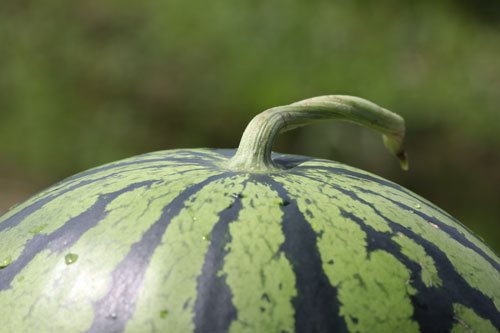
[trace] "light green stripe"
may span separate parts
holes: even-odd
[[[84,331],[90,327],[93,317],[92,303],[103,297],[107,292],[111,279],[111,273],[127,254],[132,244],[140,240],[142,235],[160,216],[164,207],[189,185],[200,182],[215,174],[204,171],[198,171],[180,176],[163,169],[163,173],[166,178],[162,183],[153,184],[150,188],[143,187],[121,194],[105,207],[110,212],[97,226],[89,230],[71,247],[62,253],[51,253],[46,250],[39,253],[18,275],[26,278],[14,280],[11,289],[0,292],[0,309],[10,308],[11,318],[2,318],[2,328],[8,332],[28,332],[36,326],[37,332],[62,331]],[[85,201],[85,194],[93,198],[97,190],[91,186],[83,191],[76,192],[83,197],[66,197],[74,202]],[[65,256],[69,253],[78,254],[78,260],[69,266],[65,262]],[[105,190],[111,191],[120,189],[124,183],[115,184],[111,180]],[[152,174],[143,174],[127,180],[131,182],[152,177]],[[61,212],[72,211],[76,208],[60,206]],[[52,210],[43,217],[57,212]],[[101,184],[93,186],[104,189]],[[65,220],[71,215],[65,214]]]
[[[215,160],[222,160],[226,158],[212,149],[202,148],[179,149],[165,150],[152,152],[123,160],[121,161],[138,160],[154,159],[163,158],[190,158],[203,161],[209,162]]]
[[[209,150],[201,149],[192,149],[190,150],[175,150],[161,151],[133,157],[113,162],[76,174],[76,178],[69,181],[64,181],[51,187],[50,188],[31,197],[2,216],[0,218],[0,224],[7,219],[23,209],[47,197],[57,195],[67,189],[89,181],[95,180],[113,173],[146,173],[149,171],[144,167],[159,167],[171,169],[188,167],[195,170],[196,166],[186,166],[186,162],[179,162],[170,160],[162,161],[149,161],[164,158],[178,158],[187,159],[192,158],[194,162],[203,162],[218,161],[224,158],[220,155]],[[205,156],[190,154],[188,152],[208,154]],[[77,177],[88,171],[96,171],[81,177]],[[206,169],[210,167],[200,163],[200,168]],[[133,163],[131,164],[123,165],[123,163]],[[136,165],[135,162],[142,162]],[[103,170],[98,170],[102,168],[107,168]],[[120,175],[115,175],[119,179]]]
[[[398,233],[396,236],[392,237],[392,240],[397,243],[401,246],[401,253],[420,266],[421,270],[420,277],[423,283],[428,287],[438,287],[442,285],[442,282],[438,275],[434,260],[429,256],[427,254],[422,246],[416,243],[411,239],[403,235],[402,233]]]
[[[413,213],[402,210],[393,203],[378,196],[366,194],[359,194],[365,200],[374,202],[375,208],[383,215],[389,219],[403,226],[437,246],[448,258],[457,272],[465,279],[470,286],[480,291],[492,299],[498,311],[500,310],[500,273],[482,256],[472,249],[461,244],[439,228],[432,221],[428,221]],[[453,222],[443,216],[440,222],[447,221],[446,224],[453,225]],[[462,233],[467,236],[467,230]],[[485,253],[487,255],[492,252],[489,251]],[[496,259],[494,255],[489,258]]]
[[[243,207],[236,221],[230,224],[231,241],[227,246],[228,253],[225,258],[224,266],[221,274],[226,274],[226,280],[233,294],[233,303],[237,311],[237,319],[231,323],[230,332],[267,332],[294,331],[294,311],[291,301],[297,294],[295,286],[295,278],[291,265],[283,253],[279,252],[279,247],[284,241],[281,225],[283,214],[279,204],[282,202],[277,192],[271,190],[268,186],[256,183],[248,183],[244,190]]]
[[[86,288],[86,284],[92,281],[76,277],[83,271],[76,263],[72,265],[65,265],[64,254],[52,256],[49,250],[43,250],[18,274],[12,283],[12,289],[5,290],[0,292],[0,309],[4,310],[8,309],[8,316],[2,315],[1,332],[9,333],[28,332],[38,333],[51,332],[79,332],[89,327],[93,317],[91,302],[82,302],[81,290]]]
[[[376,183],[370,180],[359,179],[355,179],[347,175],[335,175],[335,184],[345,186],[357,192],[360,198],[371,201],[386,202],[387,200],[378,200],[376,195],[365,193],[360,193],[357,187],[370,190],[392,200],[408,206],[410,212],[418,211],[430,217],[430,222],[435,220],[454,228],[459,232],[463,234],[466,239],[475,245],[485,253],[493,260],[500,264],[500,259],[487,245],[482,242],[475,236],[465,226],[450,219],[444,211],[430,202],[407,189],[402,188],[398,189]],[[362,170],[333,162],[322,162],[315,160],[303,164],[302,166],[308,166],[314,169],[314,166],[333,167],[338,167],[350,171],[366,175],[382,181],[387,182],[387,180]],[[328,178],[329,171],[320,170],[312,171],[315,177]],[[400,224],[409,227],[412,223],[405,223],[401,220]]]
[[[141,332],[146,327],[154,331],[181,332],[191,332],[194,328],[193,320],[194,316],[193,308],[196,298],[197,277],[201,274],[205,256],[209,243],[208,236],[219,219],[219,213],[228,207],[235,199],[233,194],[241,192],[244,186],[240,184],[248,177],[243,175],[227,179],[218,180],[204,186],[201,190],[184,202],[185,207],[170,223],[162,239],[162,245],[157,248],[152,258],[143,283],[140,289],[135,311],[126,328],[126,332]]]
[[[320,197],[329,196],[328,200],[329,204],[334,203],[348,213],[352,213],[359,216],[370,217],[364,220],[365,224],[380,232],[390,232],[391,230],[387,221],[382,217],[376,214],[371,207],[360,202],[353,200],[351,196],[343,193],[342,191],[353,191],[349,183],[337,175],[331,174],[317,174],[314,170],[302,172],[303,176],[315,177],[318,181],[304,177],[292,175],[287,175],[286,182],[287,185],[295,184],[293,189],[298,197],[311,199],[316,198],[316,194]],[[342,190],[335,190],[333,186],[328,185],[333,184],[339,187]]]
[[[469,333],[473,332],[482,333],[498,333],[498,330],[493,326],[489,320],[484,319],[479,316],[472,310],[461,304],[456,303],[453,304],[455,325],[454,323],[453,327],[451,332],[456,333]]]
[[[75,188],[74,190],[66,192],[46,203],[45,205],[28,216],[14,228],[3,230],[0,234],[0,261],[4,258],[9,257],[14,261],[22,252],[27,241],[35,236],[34,230],[40,230],[39,234],[49,234],[58,229],[71,219],[81,214],[90,208],[98,199],[102,195],[115,192],[125,188],[131,184],[149,180],[156,180],[160,181],[166,178],[189,177],[196,174],[215,174],[212,172],[191,170],[193,166],[177,166],[179,167],[145,169],[141,170],[136,170],[111,176],[97,182]],[[178,173],[187,171],[191,172],[180,175]],[[114,172],[107,170],[107,174]]]
[[[470,241],[481,249],[493,260],[498,262],[498,257],[485,245],[480,242],[467,230],[444,215],[433,215],[437,212],[422,205],[405,193],[381,186],[376,183],[354,179],[328,173],[312,171],[308,172],[320,181],[316,186],[328,188],[324,183],[335,184],[347,190],[354,191],[360,199],[372,203],[375,209],[379,211],[381,215],[413,232],[439,247],[446,255],[458,273],[473,287],[492,298],[496,307],[500,312],[500,273],[482,256],[472,249],[461,244],[437,226],[433,221],[429,221],[415,214],[415,210],[420,210],[433,219],[439,217],[439,222],[453,227],[460,231]],[[367,215],[362,214],[368,218],[364,221],[368,224],[380,218],[373,212]],[[415,208],[411,210],[404,210],[393,202],[399,202]],[[356,187],[360,187],[373,191],[375,194],[359,192]],[[355,201],[353,207],[362,207],[361,202]],[[342,202],[343,207],[353,206],[347,202]]]
[[[323,264],[323,268],[331,284],[337,288],[340,307],[340,315],[344,317],[349,330],[359,332],[418,332],[418,324],[412,320],[413,309],[409,296],[416,292],[408,283],[410,276],[409,270],[392,255],[382,250],[376,250],[367,255],[366,246],[366,235],[358,224],[343,216],[340,211],[339,207],[363,219],[366,224],[384,232],[388,227],[378,219],[375,213],[361,203],[357,202],[330,187],[302,177],[288,175],[284,178],[275,177],[277,181],[281,182],[292,198],[296,200],[298,207],[317,234],[322,235],[318,239],[318,247]]]
[[[119,166],[109,169],[93,172],[93,173],[60,183],[49,188],[31,197],[8,212],[0,218],[0,223],[6,220],[23,209],[32,205],[41,200],[51,197],[55,197],[72,188],[77,188],[89,185],[84,183],[96,181],[103,182],[99,178],[108,177],[113,174],[113,180],[116,181],[123,179],[126,181],[128,179],[135,178],[143,172],[148,174],[149,170],[142,168],[149,167],[160,167],[173,170],[176,168],[185,168],[185,165],[181,163],[168,161],[169,162],[151,162],[138,165],[136,164]],[[189,168],[194,169],[191,165]]]

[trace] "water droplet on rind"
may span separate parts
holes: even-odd
[[[73,253],[70,253],[65,256],[65,261],[66,265],[68,265],[72,264],[76,262],[78,258],[78,255]]]
[[[413,207],[416,209],[421,209],[421,205],[419,204],[417,204]]]
[[[168,314],[168,310],[161,310],[160,312],[160,316],[163,320],[164,319],[166,318]]]
[[[202,239],[206,241],[210,241],[211,238],[209,234],[204,234],[206,235],[202,236]]]
[[[434,228],[436,229],[440,229],[440,227],[436,224],[430,221],[428,221],[428,224]]]
[[[0,261],[0,269],[7,267],[12,261],[12,257],[10,256],[5,258],[1,260]]]

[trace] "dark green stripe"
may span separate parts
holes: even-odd
[[[222,158],[227,159],[229,159],[234,156],[234,155],[236,151],[235,149],[214,149],[210,151],[219,154]]]
[[[417,290],[417,294],[410,297],[415,311],[413,318],[417,321],[421,332],[446,332],[450,331],[453,325],[453,301],[446,293],[444,289],[432,287],[428,288],[420,278],[422,267],[401,253],[401,246],[393,240],[394,233],[381,232],[376,230],[364,223],[362,219],[341,209],[341,214],[352,221],[359,225],[366,234],[367,250],[368,254],[376,250],[382,250],[391,254],[406,267],[411,271],[411,279],[408,283]]]
[[[500,331],[500,313],[496,308],[491,298],[487,295],[469,285],[467,281],[459,274],[444,252],[443,253],[439,247],[420,236],[392,221],[388,220],[392,229],[405,235],[424,247],[426,252],[434,261],[440,278],[443,284],[441,288],[434,289],[432,293],[427,289],[419,289],[419,292],[413,297],[412,301],[415,306],[415,311],[414,318],[419,322],[426,323],[426,325],[421,327],[422,331],[431,331],[435,325],[436,318],[433,312],[440,312],[440,308],[447,307],[447,303],[460,303],[474,310],[480,316],[490,320],[495,327]]]
[[[338,191],[352,198],[352,200],[371,207],[376,214],[387,222],[394,234],[399,232],[423,246],[427,254],[434,260],[439,275],[444,285],[438,289],[438,297],[430,296],[428,292],[422,292],[423,289],[413,297],[412,301],[415,306],[415,311],[414,318],[420,323],[427,323],[429,331],[433,331],[434,322],[433,311],[439,312],[448,307],[448,303],[460,303],[474,310],[481,317],[491,320],[492,324],[500,331],[500,313],[497,309],[491,298],[469,285],[465,279],[459,274],[444,252],[438,246],[419,235],[384,216],[374,205],[360,198],[355,192],[343,189],[342,187],[305,175],[297,174],[299,176],[314,180],[318,182],[334,188]],[[477,254],[483,253],[482,257],[491,259],[482,251]],[[383,239],[375,238],[378,241],[383,242]],[[403,205],[406,210],[411,208]],[[378,233],[376,237],[384,234]],[[441,225],[446,225],[437,221]],[[465,239],[464,242],[470,242]]]
[[[6,229],[15,227],[30,215],[42,208],[45,204],[58,197],[83,186],[86,186],[106,179],[118,175],[125,173],[149,169],[166,167],[162,165],[160,166],[149,166],[140,168],[124,170],[108,174],[106,174],[99,178],[83,180],[77,183],[75,178],[75,184],[71,185],[72,181],[65,180],[48,188],[40,193],[46,196],[28,206],[11,216],[0,224],[0,232]],[[175,173],[177,175],[199,170],[197,169],[189,169],[191,170],[186,170]],[[70,187],[60,190],[58,187],[62,185]],[[57,192],[51,196],[50,192]],[[90,172],[87,176],[91,174]]]
[[[500,330],[500,315],[493,302],[489,297],[478,290],[470,286],[467,282],[457,271],[444,252],[436,245],[425,239],[421,236],[393,221],[389,219],[380,212],[370,203],[358,197],[355,192],[345,190],[335,185],[331,185],[341,192],[349,196],[354,200],[359,202],[372,208],[376,214],[388,222],[391,229],[395,233],[399,232],[423,246],[427,254],[434,260],[439,276],[443,282],[442,288],[434,288],[434,293],[427,292],[427,288],[419,288],[417,293],[412,299],[415,310],[414,317],[421,326],[422,331],[433,331],[436,324],[435,322],[439,317],[442,322],[445,316],[452,307],[452,303],[459,303],[471,308],[484,318],[491,320],[493,324]],[[383,244],[384,240],[384,233],[377,233],[376,240]],[[442,313],[444,317],[435,316],[439,313]],[[403,205],[406,210],[411,208]],[[435,220],[440,225],[446,225]],[[490,258],[483,253],[486,258]]]
[[[231,176],[226,174],[212,176],[200,183],[189,186],[170,203],[164,209],[162,215],[142,236],[140,241],[133,244],[125,257],[116,267],[111,274],[112,280],[110,288],[104,297],[94,303],[94,320],[88,332],[119,332],[123,331],[128,321],[131,317],[135,309],[135,305],[138,290],[141,285],[152,255],[157,247],[161,244],[161,240],[165,231],[173,218],[184,208],[184,202],[190,197],[195,194],[208,184],[219,179]]]
[[[219,214],[219,220],[214,227],[210,235],[210,244],[207,251],[201,273],[197,279],[197,295],[194,307],[195,316],[193,320],[195,327],[195,332],[224,332],[228,330],[231,323],[237,316],[237,311],[232,302],[232,294],[230,289],[226,282],[225,275],[219,274],[223,267],[225,256],[228,252],[226,245],[231,242],[231,236],[229,232],[229,224],[237,219],[239,213],[242,208],[241,197],[234,193],[234,201],[228,208]]]
[[[362,188],[356,187],[360,192],[368,193],[377,196],[381,197],[389,201],[404,210],[414,212],[412,213],[419,216],[423,219],[427,221],[431,221],[437,225],[438,225],[441,230],[447,234],[452,238],[465,247],[469,248],[473,250],[482,257],[489,263],[498,271],[500,272],[500,264],[494,260],[475,244],[468,240],[461,232],[445,223],[444,223],[437,219],[433,218],[418,210],[416,210],[409,206],[384,196],[382,194],[378,193],[368,190]],[[357,200],[362,200],[358,198]]]
[[[205,148],[204,151],[200,149],[193,150],[189,149],[184,150],[180,149],[167,151],[164,152],[173,152],[177,155],[182,155],[184,154],[188,156],[197,156],[201,158],[205,158],[214,159],[219,157],[214,156],[213,153],[220,155],[219,151],[224,149],[211,149]],[[221,156],[220,159],[224,159],[224,156]],[[230,151],[234,151],[234,149],[230,149]]]
[[[60,253],[74,244],[83,234],[96,225],[109,213],[105,211],[107,205],[116,198],[122,194],[140,187],[151,185],[155,181],[146,181],[132,184],[121,190],[103,195],[101,195],[93,206],[81,214],[71,219],[58,229],[49,234],[37,234],[27,242],[20,256],[9,265],[1,270],[0,279],[0,291],[5,290],[10,288],[10,283],[23,268],[30,263],[33,258],[44,249],[48,249],[52,252]]]
[[[104,171],[127,166],[139,165],[143,164],[159,162],[178,162],[183,164],[183,166],[189,165],[198,166],[204,166],[211,167],[215,166],[202,158],[218,159],[211,154],[196,151],[184,150],[174,150],[172,151],[164,151],[164,157],[151,159],[146,158],[151,155],[156,155],[159,153],[149,153],[132,157],[119,161],[94,168],[88,170],[66,178],[44,190],[44,192],[49,193],[51,189],[56,189],[61,185],[67,185],[75,181],[84,177]],[[126,172],[140,170],[141,168],[136,169],[128,169],[111,174],[105,175],[99,179]],[[151,166],[151,168],[159,168],[166,167],[163,165],[156,166]],[[195,156],[194,158],[180,157],[175,157],[179,155],[182,156]]]
[[[44,206],[47,202],[51,201],[54,197],[48,197],[39,200],[32,204],[22,209],[18,212],[14,214],[4,221],[0,223],[0,234],[4,230],[9,228],[13,228],[23,221],[27,217]],[[63,192],[70,191],[72,189],[68,189],[68,190]]]
[[[439,213],[460,224],[462,224],[450,215],[446,212],[439,208],[423,200],[405,188],[397,184],[384,179],[379,177],[376,177],[366,173],[358,172],[340,167],[342,166],[336,167],[317,166],[311,165],[313,166],[306,166],[298,167],[291,172],[298,175],[304,175],[300,170],[310,171],[321,170],[326,171],[331,173],[348,177],[357,180],[365,180],[373,182],[386,187],[391,188],[403,193],[408,196],[419,202],[423,206],[425,206]],[[319,160],[318,162],[325,163],[330,161],[323,161]]]
[[[272,161],[281,167],[286,170],[296,167],[302,163],[312,159],[309,157],[297,155],[292,155],[276,153],[272,153]],[[236,149],[215,149],[211,151],[217,153],[225,158],[229,159],[234,156]]]
[[[440,227],[440,229],[463,246],[471,249],[493,266],[494,268],[500,272],[500,265],[475,244],[470,241],[461,233],[454,228],[440,221],[425,214],[424,213],[402,203],[391,199],[379,193],[356,186],[354,187],[361,192],[381,197],[387,200],[406,211],[410,211],[428,221],[432,221]],[[354,191],[350,191],[334,184],[325,182],[322,180],[312,176],[294,172],[295,175],[313,180],[331,187],[355,200],[365,204],[377,211],[377,214],[386,219],[373,205],[358,197]],[[452,218],[452,221],[457,223],[462,226],[462,224]],[[379,183],[378,179],[373,177],[373,181]],[[417,199],[419,203],[425,203]],[[393,187],[397,189],[400,186]],[[403,191],[403,193],[408,194],[407,192]],[[435,207],[434,210],[438,210]],[[448,216],[450,215],[442,214]]]
[[[337,300],[337,290],[330,283],[323,269],[321,257],[316,243],[319,236],[314,231],[298,208],[296,202],[290,198],[281,184],[276,182],[269,177],[262,181],[269,184],[273,190],[278,192],[284,203],[282,210],[284,214],[282,225],[285,240],[280,249],[292,265],[296,278],[297,297],[292,300],[295,311],[295,332],[347,332],[345,320],[339,316],[339,304]]]
[[[75,182],[77,187],[81,183],[77,180],[108,170],[113,170],[121,167],[139,165],[157,162],[183,162],[182,167],[189,166],[204,166],[204,164],[193,160],[185,161],[180,161],[177,159],[152,159],[148,160],[143,160],[119,163],[104,166],[88,170],[65,179],[51,186],[44,191],[44,193],[48,194],[53,191],[57,191],[60,185],[67,186]],[[159,169],[168,167],[172,167],[172,166],[160,164],[161,165],[155,165],[136,168],[130,168],[103,175],[102,177],[87,180],[89,182],[95,182],[110,177],[139,170],[154,169]],[[188,171],[197,170],[193,168]],[[187,172],[187,170],[182,172]]]

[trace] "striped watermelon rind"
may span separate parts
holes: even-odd
[[[372,332],[381,326],[381,331],[428,331],[469,329],[480,332],[494,332],[500,328],[500,260],[496,254],[462,225],[440,209],[406,189],[369,173],[336,162],[289,155],[275,155],[274,161],[287,169],[277,173],[259,174],[221,170],[219,163],[234,154],[234,150],[164,150],[120,161],[79,174],[55,185],[9,211],[0,221],[0,253],[11,262],[0,270],[0,307],[9,313],[1,322],[6,332],[43,331],[115,331],[138,332],[146,329],[177,332],[198,331],[252,331],[256,332],[295,331],[349,331]],[[76,261],[67,264],[67,255],[77,255]]]
[[[263,112],[251,121],[237,150],[192,149],[163,151],[141,155],[92,169],[69,178],[39,193],[0,217],[0,286],[1,332],[400,332],[500,332],[500,258],[462,224],[434,205],[408,190],[367,172],[332,161],[291,155],[271,154],[272,144],[277,133],[322,118],[335,118],[355,121],[382,132],[385,146],[398,157],[404,169],[409,165],[403,147],[404,119],[369,101],[349,96],[320,96]]]

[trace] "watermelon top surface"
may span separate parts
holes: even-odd
[[[381,132],[387,148],[398,157],[404,170],[409,166],[403,147],[404,119],[372,102],[352,96],[329,95],[316,97],[264,111],[249,123],[237,150],[192,149],[163,151],[134,157],[89,170],[60,182],[19,205],[0,218],[0,332],[400,332],[500,332],[500,258],[486,245],[461,224],[439,208],[408,190],[372,174],[335,162],[300,156],[270,154],[276,134],[317,119],[332,118],[354,121]]]
[[[162,151],[130,158],[84,172],[60,182],[12,209],[0,219],[0,306],[2,310],[2,332],[48,331],[133,332],[155,331],[242,332],[374,332],[461,331],[494,332],[500,330],[500,258],[461,224],[439,208],[408,190],[367,172],[335,162],[291,155],[274,155],[274,161],[284,168],[279,172],[260,174],[225,170],[219,165],[234,154],[234,150],[199,149]]]

